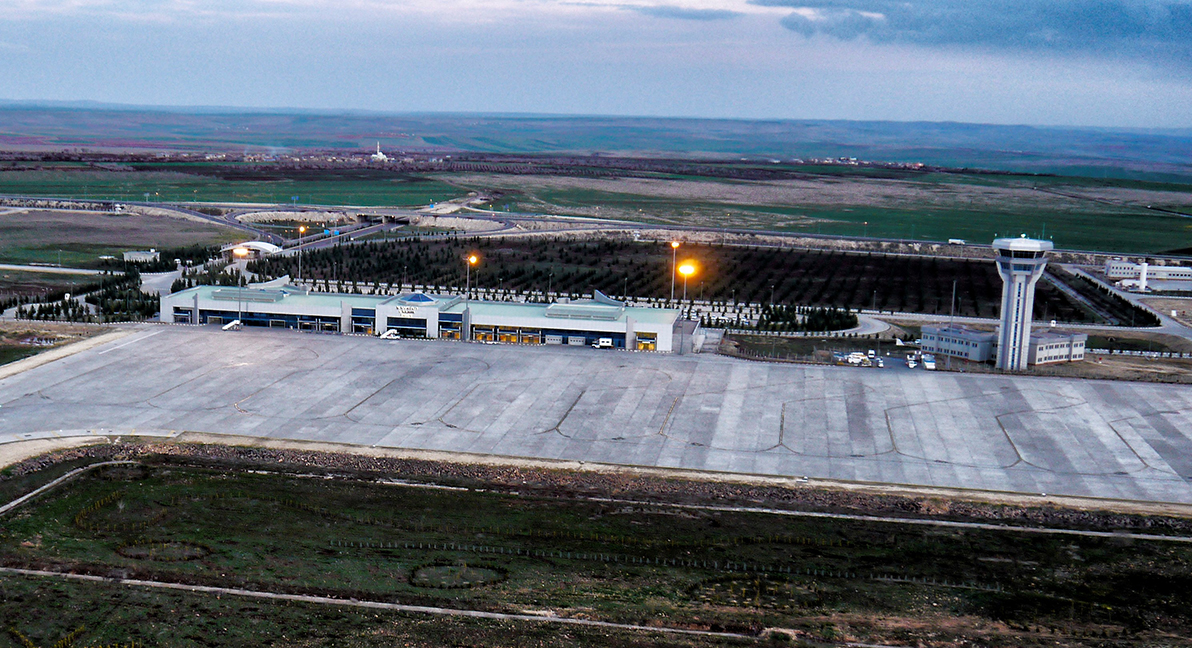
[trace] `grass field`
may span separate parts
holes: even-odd
[[[0,170],[0,193],[131,200],[189,201],[289,203],[296,195],[300,204],[379,206],[416,206],[460,197],[471,191],[501,193],[491,206],[500,210],[608,217],[651,223],[941,241],[954,238],[985,242],[997,235],[1027,234],[1051,238],[1062,248],[1140,253],[1192,248],[1192,219],[1147,209],[1150,205],[1192,214],[1192,192],[1187,184],[1084,178],[956,173],[931,173],[838,166],[782,166],[799,179],[754,181],[659,174],[609,178],[469,173],[416,174],[376,169],[291,169],[272,164],[150,163],[131,165],[124,173],[65,163],[45,163],[37,170]]]
[[[244,232],[191,220],[161,216],[29,210],[0,211],[0,263],[20,264],[41,263],[61,264],[67,267],[98,268],[100,255],[120,256],[123,251],[154,248],[159,249],[201,245],[214,245],[244,239]]]
[[[804,233],[943,241],[952,238],[980,241],[1021,233],[1050,238],[1061,248],[1131,252],[1155,252],[1176,249],[1175,241],[1192,243],[1192,219],[1145,209],[1147,205],[1163,205],[1189,211],[1192,193],[1186,185],[1064,178],[895,172],[837,167],[809,169],[821,176],[797,180],[761,181],[620,178],[600,179],[530,176],[468,175],[450,176],[452,182],[478,190],[502,189],[508,193],[491,203],[497,209],[615,218],[661,224],[775,230]]]
[[[584,501],[572,495],[422,487],[186,467],[164,457],[143,465],[100,468],[62,487],[2,523],[0,545],[6,564],[168,581],[496,611],[549,610],[553,614],[626,623],[755,632],[766,627],[794,628],[807,637],[880,643],[938,638],[1007,646],[1046,640],[1052,645],[1088,645],[1083,638],[1149,641],[1161,635],[1186,637],[1192,620],[1181,594],[1192,580],[1189,548],[1177,543],[1131,541],[778,516],[756,513],[675,509],[648,503]],[[291,623],[287,606],[232,601],[222,612],[210,597],[64,584],[35,586],[21,578],[3,577],[0,615],[42,646],[80,626],[87,628],[86,646],[136,640],[154,646],[277,644],[298,645],[375,645],[394,631],[411,633],[415,644],[429,645],[462,622],[425,619],[396,631],[393,615],[323,608],[319,622]],[[569,632],[575,645],[623,645],[578,631],[513,624],[504,628],[511,646],[517,638],[554,646]],[[491,626],[462,624],[464,636],[472,632],[478,643]],[[719,641],[690,639],[678,643],[710,645]]]
[[[0,300],[13,295],[24,294],[37,294],[62,289],[68,289],[73,285],[85,283],[92,277],[82,274],[68,274],[33,272],[0,269]]]
[[[34,347],[11,345],[0,343],[0,365],[6,364],[12,362],[28,357],[37,353],[40,349]]]
[[[0,171],[0,194],[70,197],[127,201],[150,201],[203,202],[290,203],[296,195],[300,204],[382,206],[414,206],[460,197],[467,192],[449,184],[417,175],[398,174],[366,169],[331,171],[283,169],[235,164],[223,165],[199,164],[141,164],[124,172],[101,170],[73,165],[46,163],[38,170]]]
[[[348,608],[154,591],[113,584],[83,584],[4,576],[0,580],[0,615],[36,645],[50,647],[82,626],[77,646],[123,648],[133,643],[150,648],[217,646],[232,648],[287,647],[388,648],[399,646],[410,648],[476,647],[493,648],[564,648],[650,646],[673,648],[755,645],[759,642],[593,628],[561,628],[551,624],[517,621],[496,622],[462,617],[437,617],[381,611],[361,612]],[[25,648],[11,632],[0,635],[0,647]]]

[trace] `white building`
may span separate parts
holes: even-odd
[[[225,259],[229,260],[248,259],[248,260],[259,259],[279,252],[283,249],[276,245],[262,241],[246,241],[248,242],[225,244],[221,249],[221,253]],[[243,254],[235,252],[237,250],[244,250]]]
[[[1033,333],[1030,341],[1028,355],[1028,362],[1033,365],[1061,362],[1083,361],[1088,337],[1086,334],[1051,329]]]
[[[1003,370],[1020,371],[1027,369],[1035,287],[1046,266],[1046,252],[1054,248],[1050,241],[1027,239],[1024,234],[1021,238],[1003,238],[994,240],[992,247],[998,254],[996,261],[999,273],[1003,280],[1003,292],[1001,306],[1001,326],[999,331],[996,367]]]
[[[1117,286],[1124,289],[1142,292],[1146,292],[1151,289],[1159,289],[1188,290],[1187,284],[1173,284],[1167,282],[1192,282],[1192,267],[1161,265],[1152,265],[1145,262],[1135,263],[1119,257],[1107,261],[1104,268],[1106,277],[1112,279],[1118,279]],[[1157,282],[1149,286],[1148,282]]]
[[[467,300],[457,295],[442,295],[417,292],[394,296],[315,293],[290,286],[246,288],[199,286],[161,297],[161,321],[174,323],[221,324],[239,319],[244,325],[333,332],[347,332],[379,335],[391,330],[403,336],[530,344],[589,345],[609,339],[613,347],[668,352],[676,347],[675,325],[679,316],[679,310],[631,307],[596,292],[594,299],[550,304],[514,303]]]
[[[921,350],[926,353],[956,357],[975,362],[985,362],[991,359],[997,340],[997,333],[971,329],[961,326],[923,326],[921,330]]]
[[[1192,267],[1173,265],[1153,265],[1145,263],[1135,263],[1119,257],[1110,260],[1105,263],[1105,273],[1108,278],[1119,279],[1139,279],[1144,269],[1148,278],[1154,280],[1192,280]]]
[[[138,263],[149,262],[155,262],[159,260],[160,253],[155,249],[151,249],[146,251],[127,251],[123,253],[123,260],[127,262],[134,262]]]

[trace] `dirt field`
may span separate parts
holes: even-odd
[[[1031,368],[1031,373],[1039,375],[1139,381],[1192,384],[1192,360],[1163,358],[1153,359],[1139,357],[1112,355],[1089,355],[1084,362],[1066,364],[1062,363]]]
[[[1187,326],[1192,326],[1192,299],[1186,298],[1161,298],[1158,297],[1142,299],[1144,303],[1165,315],[1171,316],[1181,323]]]

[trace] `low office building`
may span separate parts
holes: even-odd
[[[149,250],[129,251],[123,252],[123,260],[127,262],[142,263],[159,261],[160,253],[154,248]]]
[[[232,287],[199,286],[161,297],[161,320],[169,323],[221,324],[239,320],[245,325],[331,332],[346,332],[382,335],[389,331],[403,336],[530,344],[593,345],[603,341],[614,348],[671,352],[677,340],[674,331],[679,314],[678,310],[632,307],[596,292],[593,299],[545,304],[494,302],[466,300],[461,296],[414,292],[394,296],[315,293],[291,286],[238,288]]]
[[[1066,362],[1083,361],[1085,353],[1085,349],[1088,337],[1086,334],[1050,329],[1036,332],[1031,337],[1028,353],[1028,362],[1033,365]]]
[[[1122,258],[1115,258],[1106,262],[1104,269],[1106,277],[1114,279],[1139,279],[1145,277],[1154,280],[1192,280],[1192,267],[1175,265],[1154,265],[1146,263],[1135,263]]]
[[[997,339],[997,333],[976,330],[960,326],[922,326],[921,347],[923,352],[938,355],[950,356],[976,362],[986,362],[992,358]]]

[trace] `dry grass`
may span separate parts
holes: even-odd
[[[117,254],[121,251],[135,249],[184,247],[197,244],[212,245],[243,239],[243,233],[207,223],[160,215],[122,214],[77,211],[22,210],[0,213],[0,260],[11,263],[57,263],[60,249],[63,265],[95,266],[100,254]]]

